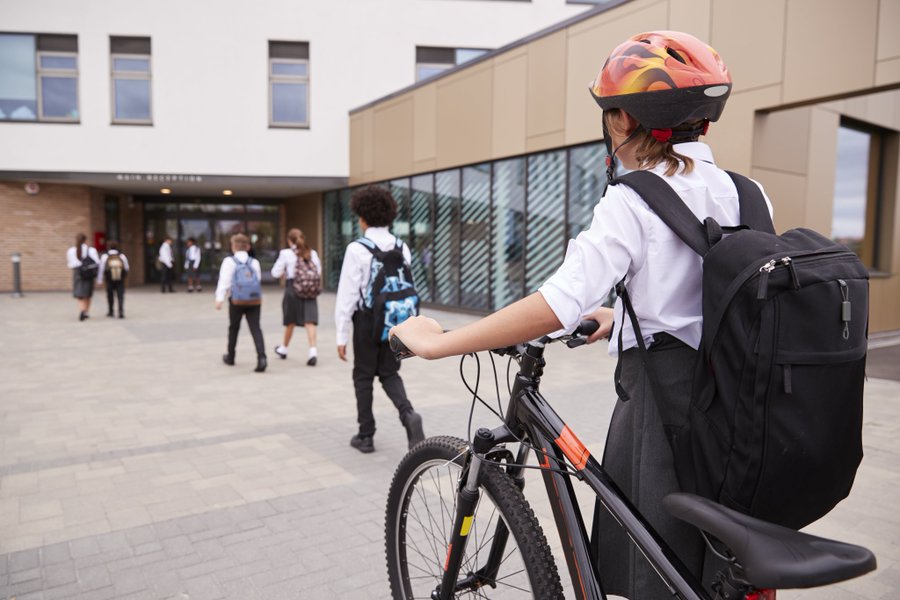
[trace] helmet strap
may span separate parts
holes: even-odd
[[[604,118],[603,128],[605,142],[607,147],[606,170],[608,184],[612,184],[614,178],[615,168],[615,155],[623,146],[632,141],[637,134],[643,129],[639,124],[627,138],[614,149],[612,149],[612,142],[607,129]]]

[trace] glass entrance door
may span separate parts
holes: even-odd
[[[181,265],[184,266],[184,258],[187,254],[187,240],[191,238],[195,239],[198,246],[201,250],[201,263],[199,276],[202,283],[215,281],[217,274],[217,269],[213,270],[210,251],[212,247],[212,227],[209,218],[183,218],[180,222],[181,239],[179,244],[181,261]],[[186,274],[182,271],[180,281],[186,281]]]

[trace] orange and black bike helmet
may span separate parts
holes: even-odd
[[[671,129],[688,121],[699,120],[716,121],[720,117],[732,86],[731,78],[723,61],[713,48],[689,34],[672,31],[654,31],[633,36],[613,50],[589,90],[601,108],[605,110],[615,108],[622,109],[633,117],[659,140],[666,141],[671,137]]]

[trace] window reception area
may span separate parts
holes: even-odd
[[[146,283],[159,282],[161,273],[156,269],[156,260],[160,244],[168,237],[172,237],[175,253],[175,267],[179,282],[184,280],[183,267],[187,239],[194,238],[201,251],[201,281],[205,283],[215,282],[222,259],[230,254],[230,236],[242,232],[250,237],[253,255],[261,262],[263,281],[272,281],[269,273],[279,253],[282,204],[271,201],[261,200],[236,201],[228,203],[212,203],[205,199],[189,201],[155,197],[137,198],[144,205],[144,254]]]

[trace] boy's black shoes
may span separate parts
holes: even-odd
[[[85,312],[82,311],[79,316],[79,321],[83,321],[89,318],[89,315]]]
[[[287,358],[287,352],[282,352],[281,350],[282,346],[278,345],[274,349],[275,354],[279,356],[282,360]]]
[[[118,316],[119,319],[124,319],[125,317],[123,312],[120,312]]]
[[[256,372],[263,372],[266,370],[267,366],[267,360],[265,357],[261,357],[259,358],[258,359],[258,363],[255,369],[253,370]]]
[[[363,453],[371,453],[375,450],[372,436],[362,437],[357,434],[352,437],[350,441],[350,445]]]
[[[235,360],[233,355],[228,354],[224,354],[222,357],[223,362],[227,365],[232,366],[235,364]]]
[[[414,411],[410,411],[406,416],[403,423],[405,428],[406,428],[408,440],[408,446],[410,449],[417,444],[425,439],[422,423],[422,419],[421,415]]]
[[[113,311],[109,311],[106,315],[107,317],[112,318],[114,317],[114,315]]]
[[[315,366],[317,363],[317,356],[313,356],[308,359],[307,364],[309,366]]]

